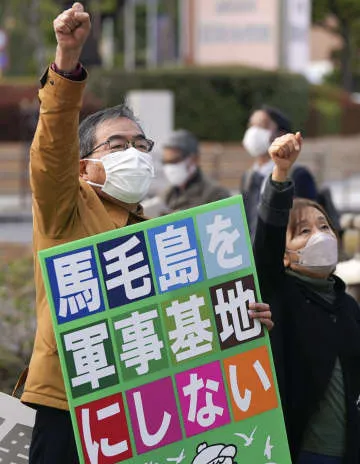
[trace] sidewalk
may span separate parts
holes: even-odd
[[[0,222],[7,222],[7,220],[16,222],[31,221],[31,198],[30,194],[24,198],[18,195],[0,195]]]
[[[30,244],[32,240],[32,224],[31,201],[30,197],[24,198],[14,195],[0,195],[0,243],[25,244]]]

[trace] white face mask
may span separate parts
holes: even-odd
[[[244,135],[243,141],[243,145],[248,153],[253,157],[257,157],[266,154],[270,146],[270,142],[272,134],[272,130],[262,128],[257,126],[252,126],[247,129]]]
[[[196,166],[193,164],[189,165],[187,159],[184,160],[177,163],[167,163],[163,165],[164,173],[170,184],[174,186],[183,186],[190,177],[196,170]]]
[[[298,253],[299,259],[296,264],[298,265],[312,271],[312,272],[321,274],[330,273],[334,270],[338,261],[338,243],[336,237],[332,234],[322,232],[318,232],[311,236],[306,244],[302,249],[296,251],[287,250],[288,253]]]
[[[86,181],[92,186],[100,187],[102,191],[114,198],[127,203],[136,203],[144,199],[148,192],[154,173],[154,168],[153,159],[151,155],[131,147],[123,151],[119,151],[108,154],[99,159],[87,159],[88,161],[99,162],[103,164],[106,176],[104,185],[98,184],[90,181]]]

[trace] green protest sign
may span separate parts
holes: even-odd
[[[158,464],[179,463],[210,464],[220,463],[291,464],[268,336],[262,325],[248,317],[248,303],[261,300],[241,196],[231,198],[41,251],[39,255],[51,313],[81,463],[117,464],[124,461],[130,464]]]

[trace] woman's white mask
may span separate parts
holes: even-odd
[[[153,159],[151,155],[147,153],[139,151],[133,147],[131,147],[123,151],[117,151],[106,155],[99,159],[94,159],[86,158],[87,161],[97,162],[101,162],[104,167],[106,178],[104,185],[98,184],[88,180],[87,183],[96,187],[100,187],[103,192],[118,200],[128,203],[137,203],[145,198],[149,190],[151,181],[155,174]]]
[[[257,157],[263,155],[267,153],[271,143],[270,142],[272,134],[272,130],[262,128],[257,126],[252,126],[247,129],[244,135],[243,141],[243,145],[249,155],[253,157]]]
[[[289,253],[298,253],[299,258],[297,265],[308,269],[315,273],[331,273],[336,267],[338,260],[338,243],[336,237],[332,234],[322,232],[318,232],[311,236],[305,246],[301,249],[296,251],[286,250]]]

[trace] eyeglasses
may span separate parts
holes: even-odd
[[[153,141],[142,136],[141,135],[137,136],[131,140],[127,140],[126,138],[119,135],[115,135],[110,137],[105,141],[101,143],[94,148],[85,155],[85,157],[89,156],[101,147],[107,145],[110,151],[124,151],[129,148],[133,147],[138,150],[143,152],[150,153],[154,145],[154,141]]]

